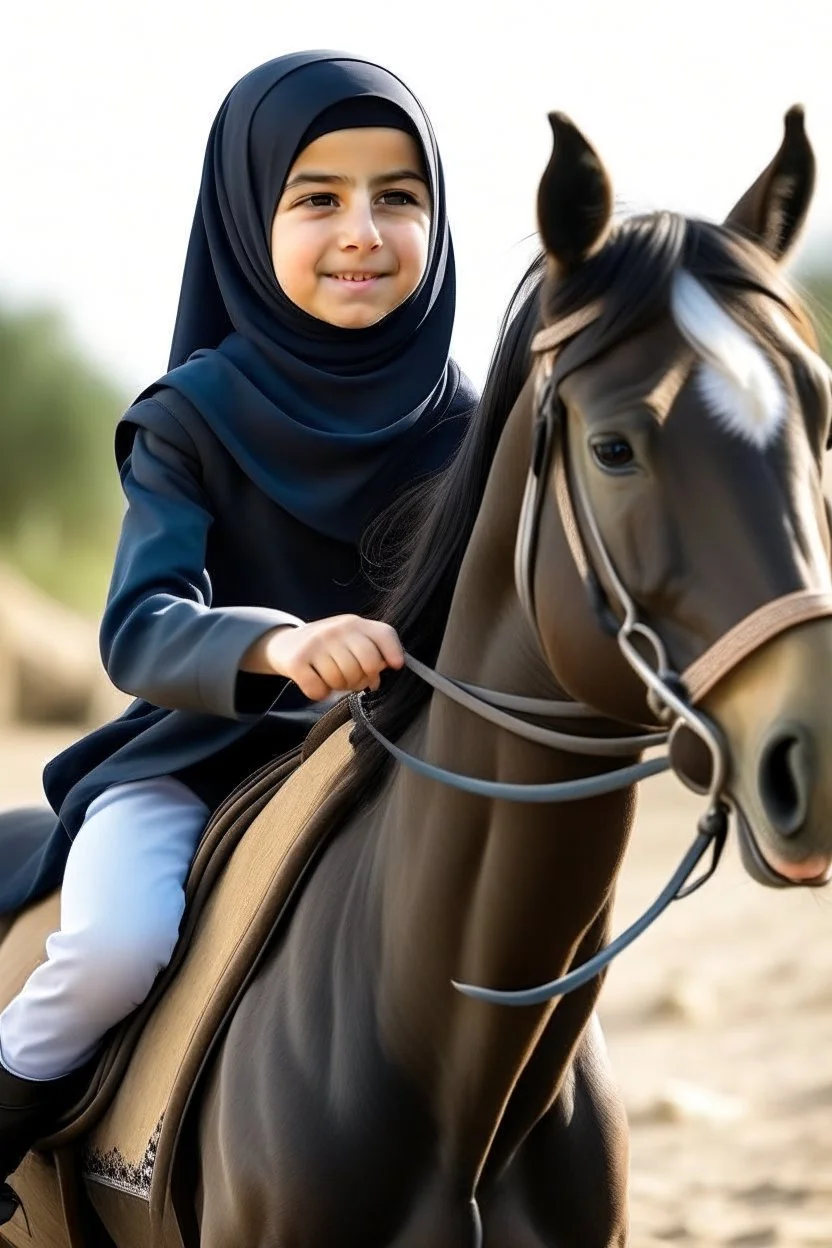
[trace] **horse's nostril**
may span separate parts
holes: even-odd
[[[807,817],[811,782],[811,765],[809,748],[802,735],[792,729],[774,734],[764,746],[760,760],[759,785],[763,806],[775,832],[787,837],[797,834],[803,826]]]

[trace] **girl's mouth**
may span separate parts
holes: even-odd
[[[386,275],[382,273],[357,272],[355,273],[332,273],[325,275],[341,287],[353,291],[367,290],[371,288]]]

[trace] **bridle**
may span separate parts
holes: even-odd
[[[557,390],[565,377],[554,368],[561,348],[603,315],[603,303],[596,302],[538,332],[531,346],[541,371],[529,467],[518,526],[515,553],[515,581],[521,605],[536,635],[540,636],[534,591],[537,545],[547,485],[554,470],[556,501],[575,565],[602,627],[614,635],[624,658],[648,689],[648,704],[664,728],[622,736],[620,723],[615,737],[584,736],[543,727],[517,717],[523,714],[558,721],[583,718],[607,719],[594,710],[571,701],[553,702],[490,691],[445,677],[406,654],[406,666],[435,689],[492,724],[540,744],[580,754],[630,757],[648,747],[671,745],[677,733],[687,728],[705,746],[711,763],[706,809],[698,821],[696,836],[665,888],[641,917],[585,963],[557,979],[528,990],[498,991],[454,981],[454,987],[468,996],[495,1004],[534,1005],[565,994],[589,982],[656,920],[672,901],[688,896],[709,879],[718,866],[728,833],[729,807],[724,795],[728,766],[727,749],[718,727],[697,707],[702,698],[746,658],[783,631],[810,620],[832,615],[832,593],[802,590],[772,600],[740,621],[681,673],[672,668],[660,637],[639,615],[638,608],[623,583],[608,552],[579,474],[571,481],[567,461],[565,408]],[[624,766],[599,775],[551,784],[513,784],[470,777],[438,767],[400,749],[375,727],[364,705],[364,694],[352,697],[353,716],[399,762],[426,777],[479,796],[493,799],[548,803],[577,800],[624,788],[671,767],[668,755]],[[770,868],[758,853],[758,865],[772,884],[786,886],[793,883]],[[710,861],[695,880],[694,871],[710,849]],[[561,454],[554,456],[559,439]]]

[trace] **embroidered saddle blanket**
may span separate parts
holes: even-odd
[[[225,802],[209,824],[188,878],[186,916],[174,956],[143,1006],[112,1032],[85,1096],[38,1152],[30,1153],[10,1181],[23,1202],[0,1236],[16,1248],[87,1248],[91,1238],[85,1231],[86,1197],[115,1241],[130,1248],[183,1248],[171,1191],[171,1180],[184,1116],[200,1074],[268,944],[276,934],[343,810],[343,772],[351,757],[349,708],[345,699],[319,721],[301,750],[258,771]],[[0,1009],[15,996],[33,969],[44,959],[44,940],[58,926],[59,896],[56,892],[17,916],[0,947]]]

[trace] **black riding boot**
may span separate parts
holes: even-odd
[[[18,1198],[5,1180],[15,1171],[28,1151],[42,1138],[51,1132],[61,1113],[71,1105],[73,1096],[78,1094],[83,1086],[84,1077],[89,1077],[89,1070],[73,1072],[62,1078],[46,1081],[32,1081],[14,1075],[0,1064],[0,1226],[10,1220],[19,1204]]]

